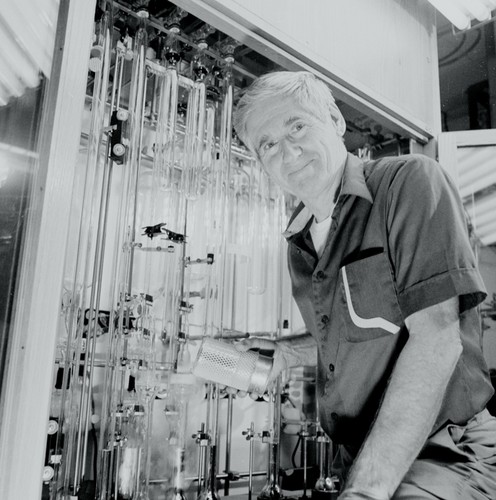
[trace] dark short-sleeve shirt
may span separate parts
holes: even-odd
[[[455,296],[459,296],[461,336],[463,351],[451,379],[433,433],[447,422],[463,423],[484,408],[493,392],[481,347],[480,323],[476,307],[487,296],[469,241],[465,214],[456,188],[446,172],[434,161],[419,154],[364,162],[349,154],[323,255],[318,258],[310,237],[311,215],[302,204],[296,209],[285,233],[288,243],[288,258],[293,294],[308,330],[318,343],[317,388],[322,426],[335,442],[360,446],[376,414],[397,358],[409,337],[404,321],[411,314]]]

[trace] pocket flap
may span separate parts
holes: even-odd
[[[395,289],[388,260],[385,253],[381,253],[347,264],[341,268],[341,275],[343,286],[344,296],[348,311],[350,320],[356,328],[369,330],[374,329],[380,329],[393,334],[399,333],[403,321],[397,300]]]

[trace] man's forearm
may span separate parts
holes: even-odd
[[[460,344],[450,341],[457,333],[443,332],[430,332],[432,341],[425,342],[429,335],[419,338],[410,338],[397,361],[387,390],[376,419],[368,436],[354,464],[347,480],[346,487],[350,492],[354,490],[371,494],[371,498],[389,499],[392,495],[422,448],[431,431],[439,411],[447,385],[455,367],[461,351]],[[352,494],[342,498],[354,498]],[[441,334],[447,341],[441,340]]]
[[[305,365],[317,365],[317,344],[313,337],[308,333],[305,334],[290,336],[280,339],[277,343],[285,360],[287,365],[286,368]]]

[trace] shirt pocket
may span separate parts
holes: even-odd
[[[361,342],[378,338],[388,335],[396,335],[400,330],[403,320],[397,299],[396,292],[388,259],[386,253],[382,252],[350,263],[340,268],[339,278],[344,332],[345,339],[350,342]]]

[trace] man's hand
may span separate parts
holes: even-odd
[[[304,365],[315,365],[317,361],[317,351],[316,344],[311,334],[305,334],[285,337],[277,340],[255,337],[240,341],[234,344],[237,350],[244,352],[250,349],[260,351],[264,354],[272,354],[273,364],[268,381],[268,389],[270,390],[280,374],[292,367]],[[240,397],[246,396],[246,392],[227,387],[226,392],[236,394]],[[258,399],[261,395],[254,393],[249,395],[254,399]]]
[[[278,341],[262,338],[254,337],[239,342],[235,344],[236,350],[243,352],[250,350],[259,351],[261,355],[271,356],[273,361],[272,368],[268,377],[267,388],[270,389],[280,374],[284,372],[289,367],[287,358],[286,360],[283,346],[280,345]],[[255,399],[262,395],[255,394],[250,395]]]

